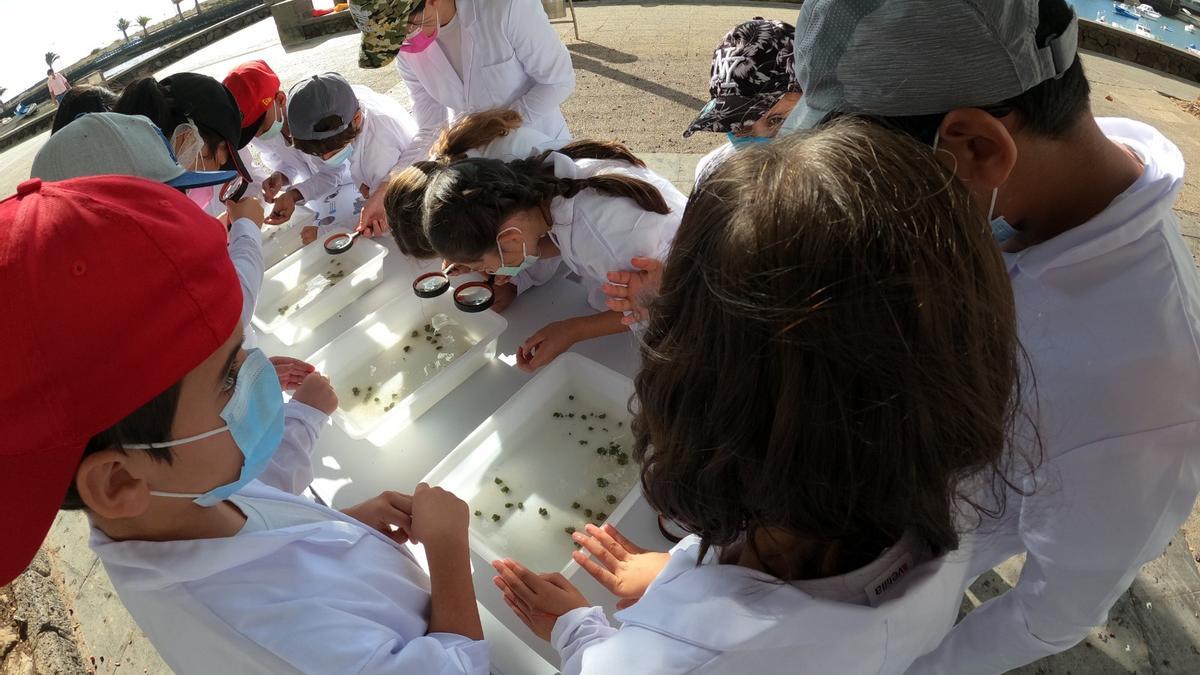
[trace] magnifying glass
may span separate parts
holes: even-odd
[[[352,247],[354,239],[361,235],[362,231],[356,231],[353,233],[338,233],[330,236],[323,243],[324,249],[328,254],[335,255],[343,253],[347,251]]]
[[[482,312],[492,306],[494,299],[494,292],[490,284],[486,282],[472,282],[460,285],[454,292],[454,301],[457,308],[462,311],[470,313]],[[416,278],[413,283],[413,291],[419,298],[433,298],[443,294],[451,287],[447,272],[453,267],[449,267],[442,271],[423,274]]]

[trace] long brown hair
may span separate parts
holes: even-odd
[[[460,117],[449,127],[443,130],[431,148],[431,160],[419,162],[392,175],[386,188],[384,205],[389,227],[401,252],[407,255],[424,259],[438,256],[424,232],[422,206],[430,175],[458,160],[465,159],[468,151],[479,149],[517,129],[524,123],[520,114],[510,109],[494,109]],[[581,140],[570,143],[556,151],[572,159],[593,159],[622,161],[638,167],[645,167],[644,163],[622,144],[610,141]]]
[[[805,543],[804,554],[774,574],[784,579],[844,573],[868,563],[910,530],[938,553],[957,548],[956,513],[986,510],[964,485],[982,479],[1001,495],[1008,487],[1005,447],[1020,405],[1019,348],[1010,282],[988,225],[964,187],[917,141],[862,122],[847,121],[739,152],[721,164],[691,196],[665,267],[660,297],[652,303],[636,385],[635,450],[647,499],[660,514],[701,538],[703,547],[754,544],[759,534],[783,530]]]

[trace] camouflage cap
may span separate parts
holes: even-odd
[[[362,68],[379,68],[393,61],[408,32],[408,17],[424,4],[424,0],[351,0],[348,9],[357,27],[362,34],[361,47],[358,64]]]

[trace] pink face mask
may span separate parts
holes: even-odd
[[[398,50],[405,53],[419,53],[424,51],[436,41],[437,36],[440,24],[440,17],[435,6],[435,25],[432,34],[426,35],[423,27],[417,31],[414,35],[407,37]],[[424,21],[424,14],[421,19]]]
[[[186,190],[185,194],[189,199],[195,203],[202,209],[206,209],[211,202],[216,189],[214,185]]]

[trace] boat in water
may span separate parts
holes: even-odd
[[[1191,24],[1187,24],[1185,27],[1185,31],[1189,33],[1194,33],[1196,29],[1195,25]]]
[[[1197,48],[1197,44],[1191,44],[1187,49],[1188,52],[1196,56],[1200,56],[1200,48]]]
[[[1160,19],[1162,15],[1151,6],[1143,3],[1136,6],[1136,11],[1143,17],[1154,20]]]
[[[1106,24],[1107,22],[1106,14],[1102,11],[1098,11],[1095,20],[1097,23]]]
[[[1153,40],[1157,40],[1157,38],[1154,34],[1149,28],[1144,25],[1139,23],[1135,28],[1135,34],[1142,37]]]
[[[1120,16],[1136,19],[1140,19],[1141,15],[1134,8],[1127,4],[1123,3],[1114,3],[1113,8],[1114,13]]]

